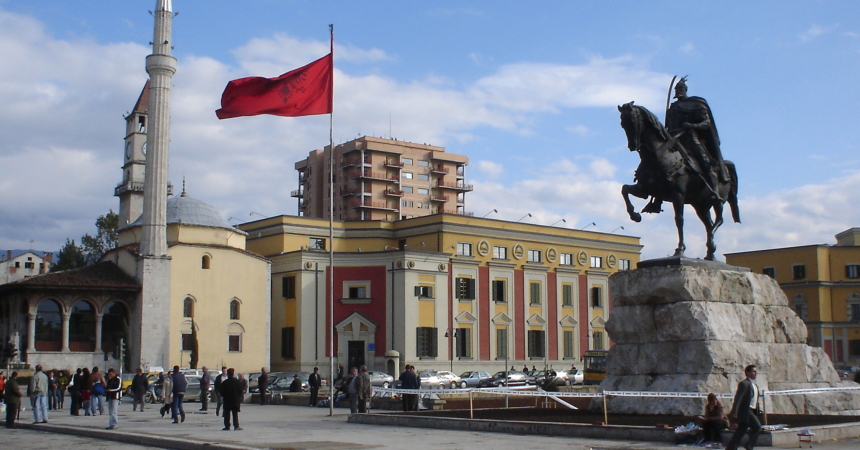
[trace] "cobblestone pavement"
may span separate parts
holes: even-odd
[[[479,450],[484,449],[500,450],[509,448],[552,449],[564,448],[577,450],[598,449],[635,449],[639,450],[679,448],[675,445],[658,443],[474,432],[355,424],[347,423],[348,409],[337,408],[330,417],[328,408],[243,404],[240,420],[243,431],[222,431],[223,419],[215,416],[214,411],[199,412],[200,403],[186,403],[187,421],[175,425],[168,417],[162,419],[155,404],[144,412],[132,412],[130,403],[124,402],[119,411],[119,430],[107,430],[107,415],[91,417],[69,415],[67,411],[51,411],[48,424],[31,424],[32,416],[29,410],[21,415],[23,427],[55,433],[0,428],[0,448],[52,448],[51,441],[66,448],[71,439],[82,439],[91,448],[106,448],[137,449],[139,444],[159,448],[191,448],[256,449],[264,448],[279,449],[337,450],[348,449],[402,449],[406,447]],[[832,443],[815,443],[813,448],[832,450],[860,449],[860,438]],[[58,433],[85,434],[82,438]],[[30,444],[45,439],[46,445]],[[120,444],[107,439],[124,441],[129,444]],[[29,439],[34,434],[38,436],[34,442]]]
[[[8,430],[0,425],[0,447],[10,450],[60,449],[66,449],[75,448],[91,450],[144,450],[151,447],[129,444],[118,443],[113,441],[53,433],[48,433],[35,430],[20,429],[14,430]]]

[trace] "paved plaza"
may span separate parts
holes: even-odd
[[[132,412],[131,402],[124,402],[120,408],[118,430],[106,430],[108,414],[93,417],[68,415],[68,411],[51,411],[49,423],[33,425],[30,408],[21,414],[21,430],[0,429],[0,448],[51,448],[53,443],[93,442],[99,444],[87,448],[99,448],[111,438],[124,444],[111,444],[111,448],[132,449],[139,448],[137,444],[157,448],[258,449],[262,448],[323,450],[332,449],[402,449],[412,445],[422,448],[467,449],[558,449],[664,449],[678,446],[659,443],[486,433],[354,424],[348,423],[349,409],[336,408],[332,417],[328,409],[296,406],[245,404],[239,419],[244,431],[222,431],[223,419],[214,415],[214,408],[207,413],[199,412],[200,403],[185,403],[187,421],[176,425],[167,417],[161,419],[157,405],[152,405],[144,412]],[[858,449],[860,438],[836,443],[815,443],[814,448],[836,450]],[[77,437],[68,437],[57,433],[73,434]],[[794,446],[773,448],[798,448]]]

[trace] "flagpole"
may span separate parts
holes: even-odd
[[[334,56],[333,33],[333,24],[330,24],[330,48],[332,65],[331,84],[332,82],[329,108],[330,112],[330,141],[329,164],[329,287],[328,291],[329,309],[329,324],[327,331],[329,338],[330,370],[329,397],[330,416],[333,416],[334,400],[335,367],[334,366],[334,335],[333,331],[334,327],[333,323],[334,317],[333,310],[334,304],[333,300],[334,278],[334,246],[333,231],[334,211],[333,207],[334,195],[334,157],[333,130],[333,100]]]

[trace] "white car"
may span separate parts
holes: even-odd
[[[442,383],[441,386],[442,389],[451,388],[465,388],[466,384],[462,381],[460,377],[453,373],[449,371],[437,371],[436,374]]]

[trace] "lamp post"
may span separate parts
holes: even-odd
[[[509,352],[508,354],[509,346],[508,342],[510,338],[509,334],[510,324],[506,324],[505,355],[505,361],[504,372],[506,375],[506,379],[507,381],[508,368],[508,364]],[[505,396],[505,409],[509,408],[509,401],[508,403],[509,397],[506,391]],[[506,384],[506,390],[507,388],[507,382]]]
[[[451,339],[452,337],[454,340],[453,345],[451,345],[449,340],[449,347],[451,350],[449,353],[450,366],[450,370],[453,374],[453,366],[454,352],[456,351],[456,347],[458,334],[456,329],[450,329],[445,333],[444,337]]]

